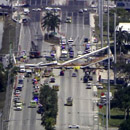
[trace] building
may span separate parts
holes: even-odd
[[[116,27],[116,31],[119,31],[119,27],[120,29],[122,26],[122,31],[128,31],[126,32],[130,33],[130,23],[118,23],[120,24]]]
[[[124,0],[120,1],[116,1],[116,4],[117,8],[123,8],[129,10],[130,10],[130,0]]]

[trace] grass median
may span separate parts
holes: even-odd
[[[0,18],[0,22],[1,20],[4,24],[3,32],[2,43],[2,47],[0,51],[0,55],[2,56],[6,54],[9,54],[10,48],[10,44],[14,45],[13,44],[15,41],[15,29],[16,23],[13,22],[11,18],[11,16],[3,16],[5,17],[1,16]],[[0,92],[0,96],[1,94],[0,99],[0,111],[3,109],[4,105],[5,98],[6,92],[4,91],[5,92]]]

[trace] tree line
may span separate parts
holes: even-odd
[[[48,85],[43,85],[40,90],[40,102],[42,105],[44,110],[43,114],[41,114],[42,119],[41,117],[42,122],[41,124],[46,127],[44,128],[47,130],[54,130],[55,128],[57,114],[58,110],[58,106],[57,102],[58,102],[57,92],[54,90]]]

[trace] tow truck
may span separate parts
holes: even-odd
[[[31,45],[31,47],[29,57],[32,58],[41,58],[41,54],[38,49],[38,46],[36,45],[35,44],[32,40]]]

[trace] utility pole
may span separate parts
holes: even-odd
[[[99,18],[99,23],[100,33],[101,47],[102,49],[103,45],[103,2],[104,4],[103,0],[98,0],[98,4],[99,2],[98,6]]]
[[[101,45],[101,49],[103,46],[103,0],[99,0],[101,1],[101,19],[100,30],[101,34],[100,32]]]
[[[110,49],[109,36],[109,0],[107,0],[107,37],[108,51],[108,86],[107,90],[108,88],[107,93],[107,99],[106,112],[106,130],[108,130],[108,118],[110,118]]]
[[[116,85],[116,61],[117,63],[116,58],[116,13],[114,13],[114,85]]]

